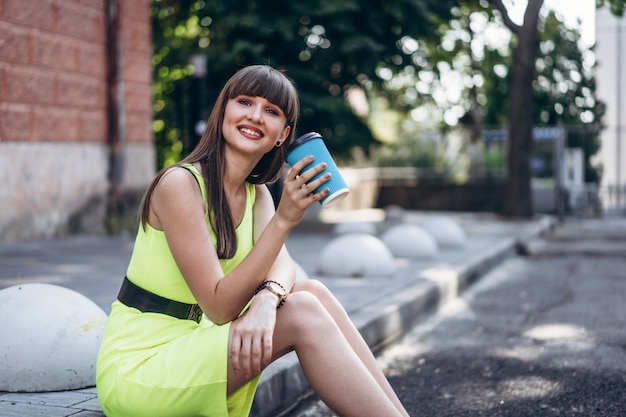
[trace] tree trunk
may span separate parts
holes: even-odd
[[[535,65],[538,48],[538,32],[539,12],[544,0],[529,0],[522,25],[517,25],[511,21],[501,0],[491,0],[492,5],[498,9],[502,15],[505,24],[517,36],[517,43],[513,52],[511,95],[511,109],[509,138],[507,160],[507,185],[504,200],[504,214],[511,217],[531,217],[533,213],[533,202],[531,186],[531,177],[530,162],[532,154],[533,136],[533,113],[534,109],[533,94],[533,81],[535,77]]]
[[[533,205],[531,189],[531,182],[530,159],[532,155],[533,106],[532,83],[535,58],[534,43],[535,37],[526,30],[520,30],[519,42],[514,51],[513,58],[511,98],[511,111],[509,131],[509,145],[507,157],[507,184],[504,207],[505,215],[516,217],[530,217],[533,213]]]

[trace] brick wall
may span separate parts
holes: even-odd
[[[106,0],[0,0],[0,202],[0,240],[52,235],[67,232],[69,220],[96,199],[103,200],[108,187],[107,90]],[[143,189],[154,173],[151,101],[151,34],[148,0],[118,0],[120,15],[121,91],[123,95],[124,123],[123,153],[126,159],[123,182],[126,189]],[[91,226],[95,230],[102,228],[98,217]]]

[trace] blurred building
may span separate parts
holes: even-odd
[[[599,99],[606,103],[606,114],[604,118],[605,128],[601,134],[601,147],[598,157],[604,168],[602,177],[603,201],[606,210],[626,208],[626,97],[626,26],[624,18],[618,18],[612,15],[608,7],[596,10],[596,57],[598,64],[596,69],[597,93]]]
[[[0,0],[0,240],[53,236],[73,232],[103,232],[106,211],[119,212],[128,196],[141,194],[155,172],[151,103],[151,32],[148,0]]]

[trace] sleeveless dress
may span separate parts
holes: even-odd
[[[175,417],[179,416],[234,417],[248,417],[260,375],[227,398],[227,377],[229,330],[231,323],[216,325],[203,316],[200,323],[156,313],[142,313],[115,300],[107,322],[98,356],[96,371],[96,382],[98,398],[103,411],[108,417]],[[137,285],[156,294],[178,301],[191,304],[197,303],[177,266],[169,249],[164,233],[147,225],[145,229],[139,227],[127,274],[128,279]],[[253,207],[255,199],[255,185],[246,182],[246,206],[243,220],[236,230],[238,246],[234,258],[220,260],[224,274],[228,273],[246,256],[253,246]],[[207,199],[204,183],[200,173],[189,163],[186,167],[194,174],[200,186],[205,204]],[[211,237],[216,245],[216,236],[211,229]]]

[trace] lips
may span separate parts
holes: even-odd
[[[238,129],[243,135],[249,138],[254,139],[259,139],[263,137],[264,135],[262,131],[258,129],[252,127],[246,126],[240,126]]]

